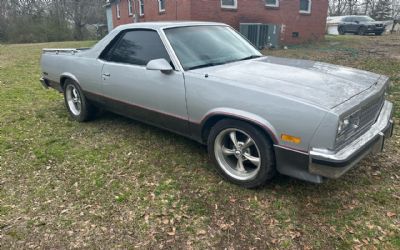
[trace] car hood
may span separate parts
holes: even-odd
[[[294,98],[323,108],[330,109],[335,107],[366,90],[376,83],[380,77],[378,74],[346,67],[319,62],[304,60],[275,57],[268,56],[256,59],[238,62],[217,66],[199,69],[196,71],[210,76],[235,82],[273,94]]]

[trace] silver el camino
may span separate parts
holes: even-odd
[[[81,122],[92,119],[99,107],[185,136],[208,146],[209,156],[214,162],[219,173],[228,180],[243,187],[252,188],[266,183],[279,173],[315,183],[321,183],[327,178],[338,178],[371,152],[379,152],[383,149],[384,141],[393,134],[392,103],[384,99],[389,83],[386,76],[364,71],[320,62],[264,56],[231,27],[220,23],[194,22],[161,22],[131,24],[118,27],[91,49],[44,49],[41,60],[42,70],[42,83],[46,88],[51,87],[63,93],[66,106],[72,118]]]

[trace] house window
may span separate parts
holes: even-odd
[[[128,0],[128,12],[129,16],[132,16],[133,15],[132,0]]]
[[[300,13],[304,13],[308,14],[311,13],[311,0],[300,0]]]
[[[164,12],[165,10],[165,1],[167,0],[158,0],[159,4],[159,12]]]
[[[237,9],[237,0],[221,0],[221,8],[233,9]]]
[[[279,0],[265,0],[265,5],[269,7],[279,7]]]
[[[116,5],[116,14],[118,19],[120,19],[121,15],[120,9],[120,5],[118,2]]]
[[[144,15],[144,0],[139,0],[140,6],[139,10],[140,14],[139,12],[140,16],[142,16]]]

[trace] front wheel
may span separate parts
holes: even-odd
[[[376,37],[377,36],[381,36],[383,32],[375,32]]]
[[[257,128],[245,122],[229,119],[225,119],[217,123],[211,130],[208,140],[208,149],[210,158],[213,160],[220,175],[231,182],[246,188],[253,188],[261,186],[274,177],[275,173],[275,161],[272,144],[265,134]]]
[[[71,80],[67,79],[64,85],[64,95],[65,103],[70,115],[73,119],[77,121],[82,122],[90,120],[94,116],[95,112],[95,107],[87,100],[78,84]]]
[[[339,27],[338,30],[339,35],[344,35],[345,33],[345,31],[343,27]]]

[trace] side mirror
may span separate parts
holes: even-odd
[[[147,70],[156,70],[161,71],[164,73],[169,73],[174,70],[173,69],[171,65],[163,58],[159,59],[156,59],[149,61],[146,67]]]

